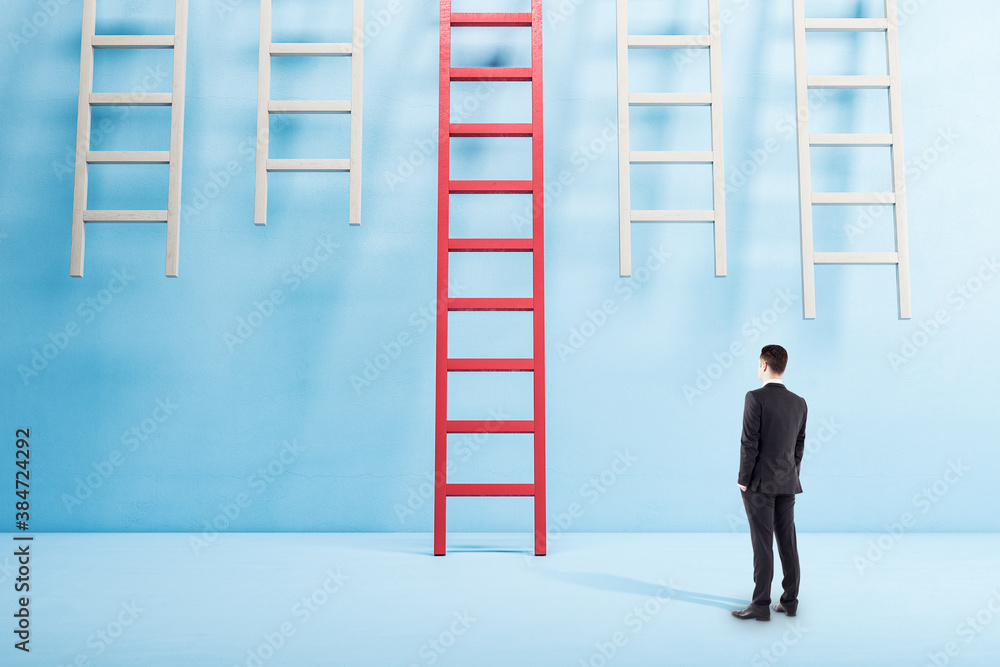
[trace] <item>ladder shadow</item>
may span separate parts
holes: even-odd
[[[651,597],[666,597],[673,600],[730,610],[744,607],[750,604],[750,600],[726,597],[680,589],[667,584],[660,584],[606,573],[584,572],[556,572],[548,571],[544,575],[564,582],[597,589]]]
[[[533,545],[518,546],[514,545],[500,545],[483,542],[474,542],[448,543],[447,548],[447,553],[487,553],[520,554],[534,557]],[[429,539],[427,545],[402,545],[390,547],[381,546],[377,550],[385,552],[421,555],[433,555],[433,548]]]
[[[470,544],[465,545],[451,545],[447,548],[448,553],[513,553],[518,554],[533,555],[533,550],[529,547],[522,548],[512,547],[502,547]]]

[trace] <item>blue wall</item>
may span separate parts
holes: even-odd
[[[11,478],[15,428],[31,427],[32,528],[41,531],[202,531],[213,525],[236,531],[430,531],[433,450],[438,4],[371,0],[365,76],[363,225],[348,228],[345,175],[273,175],[267,228],[253,225],[253,139],[255,131],[258,3],[241,0],[191,2],[180,278],[165,279],[163,226],[88,226],[85,278],[68,277],[80,37],[79,2],[8,0],[0,19],[0,262],[3,476]],[[729,274],[714,278],[710,225],[633,225],[634,278],[618,278],[614,2],[567,0],[545,6],[545,166],[550,195],[546,211],[549,510],[558,531],[730,531],[745,527],[736,481],[743,392],[756,387],[756,351],[778,341],[791,352],[786,383],[810,402],[809,453],[803,468],[799,528],[817,531],[883,530],[909,513],[917,531],[992,531],[1000,527],[994,501],[999,467],[995,333],[1000,323],[1000,241],[995,212],[998,46],[990,31],[1000,20],[997,2],[975,0],[959,13],[945,0],[903,1],[901,44],[914,318],[897,320],[894,270],[885,266],[818,267],[816,321],[802,320],[790,2],[724,0],[724,70]],[[523,436],[456,439],[454,481],[529,481],[531,441]],[[817,250],[890,250],[890,215],[857,208],[816,213]],[[166,175],[159,167],[93,169],[91,208],[164,207]],[[510,373],[491,385],[468,375],[456,379],[452,416],[530,415],[529,377]],[[458,257],[452,270],[456,291],[462,295],[523,295],[531,286],[524,257]],[[887,188],[887,152],[828,151],[814,153],[815,189],[858,190]],[[275,40],[346,41],[350,8],[300,0],[276,3]],[[273,124],[272,156],[344,157],[347,150],[345,119],[312,118]],[[708,208],[708,173],[649,169],[632,179],[636,207]],[[458,177],[526,177],[529,144],[516,140],[455,141],[453,160]],[[165,149],[167,113],[113,110],[95,117],[95,149]],[[475,340],[499,354],[525,354],[531,324],[510,314],[453,319],[454,354],[476,354]],[[167,54],[101,54],[97,90],[167,90],[170,60]],[[633,113],[634,148],[707,149],[707,116]],[[346,60],[275,65],[274,97],[343,97],[348,85]],[[531,530],[530,500],[454,498],[449,504],[453,530]],[[457,111],[465,120],[527,120],[527,84],[454,86]],[[635,90],[705,90],[708,82],[705,53],[688,62],[663,53],[633,59]],[[884,131],[885,111],[876,96],[840,94],[814,100],[817,131]],[[522,197],[456,202],[455,232],[524,235]],[[100,31],[170,33],[172,1],[100,0]],[[813,73],[868,73],[885,64],[877,42],[811,39]],[[526,65],[528,40],[489,30],[487,45],[466,32],[456,36],[456,63]],[[704,12],[656,22],[652,7],[635,2],[633,31],[705,32]],[[812,15],[877,15],[879,2],[811,3]]]

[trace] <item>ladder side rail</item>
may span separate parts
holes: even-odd
[[[70,276],[82,278],[84,269],[85,229],[84,214],[87,208],[88,196],[88,166],[86,158],[90,148],[91,136],[91,116],[90,95],[93,89],[94,61],[93,38],[96,31],[96,0],[83,0],[83,18],[82,25],[77,137],[75,160],[73,213],[71,237],[71,259]]]
[[[628,21],[627,0],[616,0],[616,32],[617,78],[618,146],[618,156],[620,275],[625,278],[631,275],[631,230],[630,171],[629,156],[630,150],[628,68],[628,38],[627,27]]]
[[[890,79],[889,97],[892,167],[893,190],[895,194],[895,243],[898,256],[897,273],[898,307],[899,319],[910,319],[912,315],[910,280],[905,172],[905,164],[903,146],[902,101],[900,82],[898,13],[896,0],[885,0],[887,23],[886,37],[887,55],[887,72]]]
[[[815,267],[813,254],[814,250],[812,216],[812,196],[809,127],[809,106],[807,78],[805,15],[804,0],[792,0],[793,16],[796,104],[801,243],[802,253],[803,305],[805,319],[814,319],[816,315],[815,304]]]
[[[167,277],[177,277],[179,269],[179,247],[181,204],[184,124],[186,77],[188,10],[188,0],[175,0],[175,16],[171,107],[171,122],[170,157],[168,183],[168,217],[166,225],[166,253],[165,260]]]
[[[361,225],[362,132],[363,74],[363,57],[365,36],[364,29],[364,0],[353,0],[351,64],[351,98],[350,143],[349,202],[349,225]]]
[[[449,223],[451,58],[451,0],[441,0],[440,15],[438,172],[437,285],[436,298],[435,433],[434,518],[433,551],[435,555],[445,555],[446,549],[447,467],[447,398],[448,376],[447,368],[448,348],[448,298],[449,248],[450,227]]]
[[[256,225],[266,225],[267,215],[267,186],[268,182],[267,169],[267,162],[269,151],[269,113],[271,75],[270,48],[272,37],[272,0],[260,0],[260,23],[258,77],[258,91],[255,178],[255,194],[254,221]]]
[[[716,276],[727,276],[726,238],[724,149],[723,130],[721,38],[721,24],[719,0],[709,0],[710,24],[710,35],[711,43],[709,48],[711,89],[712,100],[711,109],[712,136],[713,206],[715,213],[714,232]]]
[[[542,36],[543,28],[542,0],[532,0],[532,165],[533,197],[532,216],[533,258],[534,414],[534,495],[535,555],[546,555],[546,435],[545,412],[545,347],[544,324],[544,168],[543,140]]]

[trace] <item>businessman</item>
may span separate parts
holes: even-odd
[[[744,411],[738,481],[749,523],[753,550],[754,584],[753,601],[747,608],[731,612],[738,619],[770,620],[771,587],[774,567],[772,541],[776,541],[783,571],[783,593],[773,610],[794,617],[797,610],[800,573],[794,522],[794,495],[802,492],[799,475],[804,448],[807,408],[805,400],[785,387],[781,379],[787,363],[787,351],[779,345],[767,345],[762,348],[759,359],[758,376],[763,386],[746,394]]]

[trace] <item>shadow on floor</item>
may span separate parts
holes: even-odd
[[[468,544],[458,544],[448,545],[447,550],[448,553],[518,553],[530,556],[534,554],[531,548],[508,547],[510,548],[470,543]]]
[[[678,589],[667,582],[654,583],[605,573],[546,571],[542,575],[565,582],[597,589],[652,597],[652,596],[707,606],[712,606],[728,610],[745,607],[750,604],[750,600],[737,599]]]

